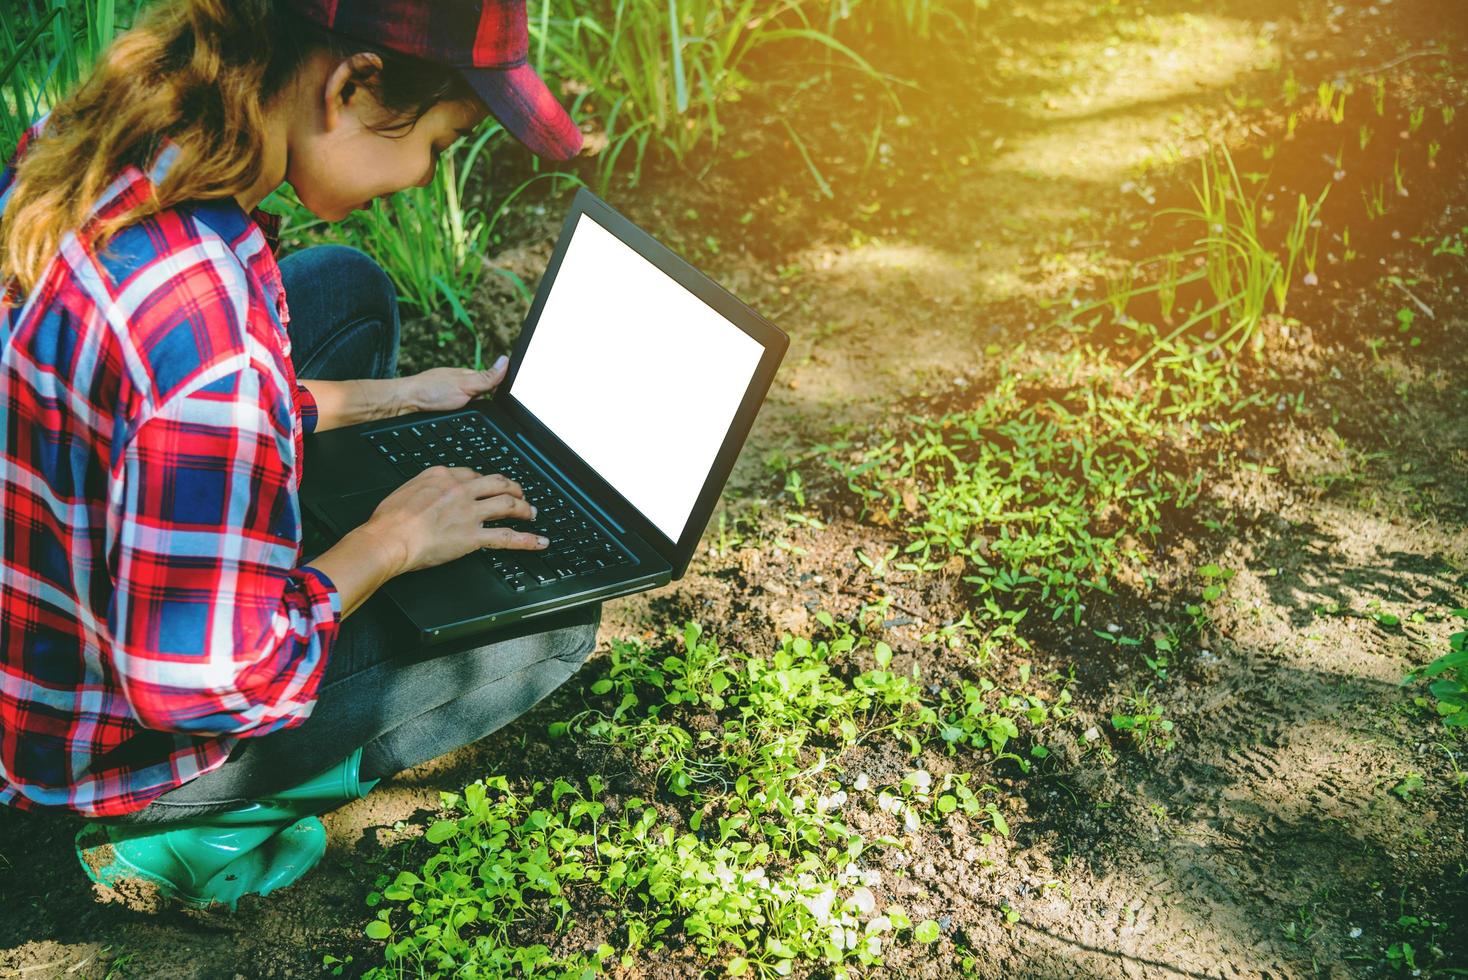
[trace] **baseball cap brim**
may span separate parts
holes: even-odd
[[[538,156],[553,160],[563,161],[573,158],[581,149],[583,137],[573,120],[536,72],[528,64],[505,69],[463,68],[457,69],[508,132]]]

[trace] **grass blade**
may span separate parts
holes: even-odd
[[[675,104],[680,115],[688,110],[689,103],[682,51],[682,42],[679,23],[677,0],[668,0],[669,29],[675,87]]]
[[[818,186],[822,195],[829,199],[834,197],[833,191],[809,155],[804,145],[787,120],[782,117],[781,121],[801,155]]]

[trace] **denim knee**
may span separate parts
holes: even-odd
[[[325,244],[312,247],[302,253],[323,269],[329,267],[331,275],[339,287],[349,288],[358,295],[382,297],[396,303],[396,289],[389,276],[378,262],[365,252],[352,246],[337,244]]]
[[[589,658],[596,648],[596,640],[601,620],[602,606],[597,602],[594,606],[594,614],[589,622],[566,628],[567,636],[562,645],[561,651],[556,654],[556,658],[579,667]]]
[[[400,322],[396,287],[382,266],[368,254],[351,246],[339,245],[319,246],[331,250],[327,258],[334,275],[340,276],[343,285],[360,296],[372,298],[386,312],[381,321],[383,333],[381,350],[385,356],[375,366],[374,376],[386,379],[395,378],[397,371],[397,360],[400,341]]]
[[[564,646],[563,651],[556,655],[557,659],[579,666],[585,663],[596,648],[596,641],[597,629],[596,625],[590,625],[575,628],[571,638]]]
[[[326,376],[340,381],[342,371],[353,377],[396,377],[400,329],[396,288],[385,271],[373,258],[356,248],[342,245],[319,245],[288,256],[281,264],[292,309],[292,338],[299,351],[296,355],[299,377]],[[372,324],[374,335],[366,348],[348,338],[366,324]]]

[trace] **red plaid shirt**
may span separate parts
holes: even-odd
[[[315,426],[315,402],[296,382],[285,325],[288,318],[279,269],[258,222],[231,199],[181,205],[132,224],[98,252],[68,235],[31,293],[0,298],[0,628],[0,803],[27,809],[51,808],[100,817],[139,810],[164,792],[222,765],[241,736],[260,736],[301,723],[311,713],[340,617],[340,596],[324,574],[300,562],[301,518],[298,496],[303,434]],[[177,154],[167,145],[147,172],[130,166],[106,191],[93,214],[111,216],[150,196]],[[14,182],[14,161],[0,176],[0,211]],[[16,160],[42,128],[40,123],[21,141]]]

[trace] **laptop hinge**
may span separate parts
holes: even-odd
[[[612,526],[617,533],[625,535],[627,531],[621,523],[581,490],[549,457],[525,437],[524,432],[514,431],[511,436],[533,454],[537,461],[554,472],[561,484],[573,492],[580,500]]]

